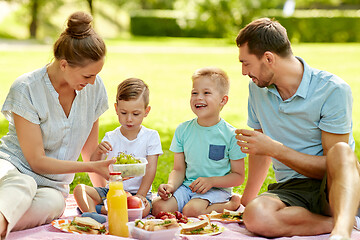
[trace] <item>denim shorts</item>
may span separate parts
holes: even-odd
[[[291,179],[285,182],[269,184],[268,191],[259,196],[268,196],[278,198],[288,206],[299,206],[305,208],[313,213],[325,215],[330,215],[330,207],[328,202],[327,191],[327,180],[326,174],[322,181],[314,179],[307,178],[297,179]]]
[[[173,195],[175,198],[177,202],[178,206],[178,211],[182,212],[184,206],[192,199],[198,198],[207,200],[209,201],[209,205],[217,203],[221,203],[229,201],[232,195],[233,194],[229,192],[221,189],[216,188],[212,188],[204,194],[199,194],[195,192],[192,192],[190,188],[184,185],[181,185],[174,193]]]

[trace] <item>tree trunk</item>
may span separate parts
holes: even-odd
[[[91,15],[93,16],[94,11],[93,13],[94,10],[93,9],[93,0],[87,0],[89,7]]]
[[[36,38],[37,31],[38,25],[38,18],[39,4],[38,0],[32,0],[30,3],[31,16],[32,18],[29,28],[30,32],[30,38]]]

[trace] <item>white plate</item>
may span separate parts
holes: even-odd
[[[211,233],[201,234],[180,234],[180,236],[198,236],[196,235],[203,236],[210,236],[217,235],[225,231],[225,227],[219,226],[217,227],[219,227],[219,231]]]
[[[69,230],[69,226],[72,220],[70,219],[56,219],[58,220],[53,220],[51,223],[52,226],[62,231],[75,234],[88,234],[86,233],[78,232]],[[108,234],[107,232],[105,235]]]
[[[69,226],[72,220],[70,219],[56,219],[58,220],[53,220],[51,223],[52,226],[62,231],[75,234],[82,234],[84,233],[75,232],[68,229]]]
[[[219,218],[211,217],[210,215],[210,221],[216,221],[224,223],[241,223],[244,221],[241,219],[236,220],[234,219],[227,219]],[[201,215],[197,217],[200,219],[202,220],[207,218],[206,217],[205,215]]]

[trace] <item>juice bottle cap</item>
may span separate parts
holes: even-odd
[[[110,175],[121,175],[121,172],[110,172]]]

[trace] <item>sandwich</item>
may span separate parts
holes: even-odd
[[[225,209],[224,209],[222,213],[219,213],[215,211],[213,211],[209,214],[205,215],[200,215],[199,218],[201,219],[205,219],[206,217],[206,216],[213,220],[222,220],[231,222],[232,221],[242,221],[242,216],[243,212],[239,211],[233,211]]]
[[[104,225],[98,222],[92,218],[88,217],[74,217],[73,221],[70,224],[68,228],[70,231],[82,233],[91,234],[107,234],[107,231]]]
[[[207,218],[205,219],[200,221],[188,223],[186,224],[180,224],[181,228],[182,226],[181,233],[181,234],[188,235],[195,235],[208,234],[215,233],[220,231],[218,226],[215,224],[211,224],[209,218]]]
[[[223,216],[222,214],[221,218],[224,218],[236,220],[240,220],[242,219],[242,215],[243,213],[239,211],[233,211],[225,209],[223,211]]]

